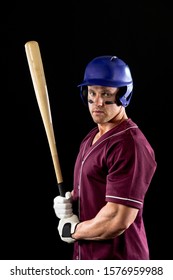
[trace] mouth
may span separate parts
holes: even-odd
[[[93,110],[92,113],[97,115],[99,114],[103,114],[105,113],[101,110]]]

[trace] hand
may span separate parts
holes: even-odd
[[[73,215],[72,204],[72,199],[71,192],[66,192],[65,195],[65,197],[59,196],[55,197],[54,200],[53,207],[56,215],[59,219],[68,218],[72,216]]]
[[[59,234],[62,240],[68,243],[72,243],[76,240],[70,236],[75,232],[76,227],[79,222],[78,216],[73,214],[70,218],[68,218],[60,219],[58,227]]]

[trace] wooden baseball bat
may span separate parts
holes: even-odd
[[[29,67],[30,72],[35,93],[37,101],[46,133],[50,149],[52,159],[56,176],[59,192],[61,196],[65,196],[65,190],[63,184],[63,179],[61,171],[59,159],[56,144],[54,132],[51,112],[49,99],[46,80],[41,54],[38,42],[34,41],[28,41],[25,45],[25,50]]]

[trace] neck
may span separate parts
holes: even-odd
[[[114,127],[118,125],[124,121],[124,120],[128,119],[128,117],[126,113],[125,109],[122,105],[121,108],[117,115],[112,119],[109,122],[101,124],[98,124],[98,127],[100,136],[102,135]]]

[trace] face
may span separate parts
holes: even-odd
[[[94,86],[88,86],[88,102],[89,110],[94,122],[98,124],[103,124],[109,122],[116,117],[119,113],[122,107],[123,106],[118,106],[115,102],[117,93],[119,89],[114,87]]]

